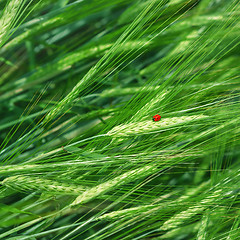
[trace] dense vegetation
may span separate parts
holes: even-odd
[[[0,239],[22,240],[27,239],[112,239],[162,239],[166,240],[195,239],[202,240],[239,239],[240,233],[239,201],[240,181],[240,63],[240,5],[238,0],[46,0],[39,1],[24,0],[1,0],[0,5],[0,136],[1,143],[0,154]],[[161,114],[161,120],[156,122],[151,119],[156,114]]]

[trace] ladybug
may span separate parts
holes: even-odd
[[[159,121],[161,118],[162,117],[158,114],[154,116],[153,117],[153,121]]]

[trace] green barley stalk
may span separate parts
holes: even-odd
[[[228,189],[228,185],[232,186],[232,190],[236,188],[236,183],[239,178],[240,174],[238,172],[237,177],[237,179],[229,179],[231,178],[227,177],[224,179],[211,189],[210,188],[210,193],[199,202],[192,206],[191,206],[186,210],[179,213],[175,215],[165,222],[164,223],[160,228],[160,230],[164,230],[164,231],[173,229],[178,227],[190,219],[198,214],[208,210],[210,208],[214,208],[215,205],[216,207],[220,201],[225,197],[226,200],[229,196],[233,196],[238,194],[233,191],[226,192],[225,189]],[[202,239],[204,230],[200,229],[198,237]],[[207,218],[203,218],[205,219],[203,220],[205,225],[207,224]]]
[[[207,213],[205,213],[202,218],[201,225],[200,223],[199,230],[197,236],[197,240],[205,240],[206,238],[206,231],[207,233],[206,229],[208,225],[208,222],[209,218]]]
[[[92,200],[98,196],[103,194],[116,188],[120,186],[135,180],[141,177],[141,178],[152,174],[156,172],[157,170],[156,166],[154,166],[148,165],[125,173],[114,178],[113,179],[101,184],[86,191],[75,199],[73,203],[71,203],[71,206],[73,206],[85,203],[91,200]]]
[[[0,47],[6,42],[10,34],[10,30],[16,25],[20,14],[23,9],[22,8],[25,2],[25,0],[9,0],[7,4],[4,9],[3,13],[0,19]]]
[[[133,215],[137,215],[137,216],[141,215],[141,218],[148,215],[149,214],[148,210],[153,213],[158,211],[162,208],[166,208],[166,206],[172,206],[170,207],[177,206],[183,204],[184,204],[184,202],[192,198],[197,196],[198,194],[202,194],[203,191],[209,186],[210,182],[210,181],[202,183],[200,186],[188,190],[185,195],[183,195],[174,201],[171,201],[169,197],[173,197],[174,193],[167,194],[153,200],[151,205],[142,205],[138,207],[135,207],[122,210],[116,211],[109,213],[107,213],[103,215],[98,218],[100,220],[109,220],[132,217]],[[167,202],[161,202],[166,199],[170,200]]]
[[[18,191],[35,191],[46,192],[52,194],[77,195],[81,193],[82,192],[86,191],[86,187],[84,187],[72,184],[68,184],[55,181],[43,178],[35,177],[21,175],[17,175],[15,176],[9,177],[4,179],[1,184],[8,187]]]
[[[167,130],[176,127],[189,124],[192,122],[199,121],[204,119],[208,119],[208,116],[207,116],[200,114],[198,115],[186,116],[167,118],[162,118],[160,121],[154,122],[151,120],[140,121],[132,123],[127,124],[123,124],[115,127],[107,133],[108,136],[115,137],[125,137],[134,136],[142,134],[149,134]]]

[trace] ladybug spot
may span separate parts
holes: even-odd
[[[161,118],[162,117],[158,114],[154,116],[153,117],[153,121],[159,121]]]

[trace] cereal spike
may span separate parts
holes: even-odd
[[[115,127],[107,133],[107,135],[117,137],[129,136],[141,134],[147,134],[157,132],[161,130],[167,129],[170,128],[196,120],[197,120],[208,117],[204,115],[193,115],[191,116],[186,116],[167,118],[163,119],[160,121],[155,122],[148,120],[143,121],[136,123],[137,122],[127,124],[119,125]]]
[[[42,192],[49,192],[55,194],[77,195],[85,190],[86,190],[86,188],[82,186],[78,186],[76,185],[63,183],[43,178],[27,176],[21,176],[17,175],[15,176],[9,177],[5,179],[2,181],[2,185],[4,185],[13,189],[21,191],[38,190]]]

